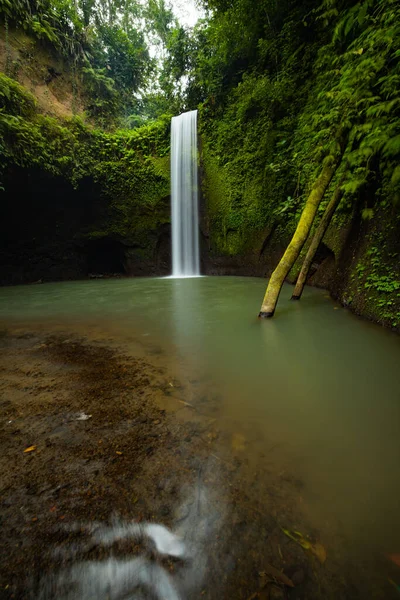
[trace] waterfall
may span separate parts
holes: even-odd
[[[171,209],[172,231],[172,249],[173,277],[179,277],[199,276],[200,272],[199,245],[198,189],[197,140],[197,109],[172,118],[171,129]]]

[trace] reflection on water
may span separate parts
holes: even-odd
[[[398,509],[400,490],[400,339],[390,333],[360,320],[337,306],[320,290],[307,289],[300,303],[285,302],[292,292],[284,287],[275,319],[258,323],[256,316],[266,282],[257,279],[205,277],[196,279],[142,279],[77,282],[0,289],[0,318],[4,320],[51,320],[63,326],[100,327],[112,337],[120,340],[141,339],[144,347],[162,349],[164,358],[191,380],[209,381],[209,398],[218,398],[218,406],[213,405],[213,414],[221,430],[240,437],[250,469],[257,470],[257,464],[270,461],[273,473],[289,472],[302,482],[301,509],[325,536],[342,534],[356,551],[361,548],[381,555],[398,552],[400,548],[400,517]],[[141,559],[135,566],[144,582],[148,564]],[[120,567],[123,574],[128,568],[125,563]]]

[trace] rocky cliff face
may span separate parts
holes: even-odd
[[[83,115],[85,107],[82,88],[74,80],[70,67],[67,62],[50,47],[28,36],[22,28],[9,28],[7,35],[4,26],[0,26],[0,71],[9,75],[17,80],[29,91],[34,95],[41,113],[55,117],[64,118],[72,117],[73,114]]]
[[[170,270],[169,196],[169,119],[148,125],[141,128],[107,133],[94,128],[93,124],[85,119],[84,90],[80,89],[68,66],[52,48],[30,38],[21,30],[9,29],[7,41],[4,29],[0,33],[0,70],[6,70],[10,76],[0,75],[0,128],[3,141],[0,145],[0,251],[0,283],[4,285],[40,281],[79,278],[91,275],[118,274],[138,275],[167,274]]]

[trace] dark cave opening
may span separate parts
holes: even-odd
[[[125,249],[123,244],[108,238],[102,238],[104,239],[93,240],[86,245],[84,251],[87,258],[87,267],[89,275],[109,274],[125,274],[126,272],[124,264],[125,258]]]
[[[91,178],[84,178],[76,190],[65,178],[55,177],[39,169],[26,169],[13,167],[6,170],[3,177],[4,191],[0,192],[0,284],[6,285],[13,284],[81,278],[88,274],[88,257],[85,253],[85,232],[103,215],[105,203],[98,188]]]

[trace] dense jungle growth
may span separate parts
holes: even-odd
[[[400,165],[400,6],[396,0],[259,0],[202,0],[203,18],[191,29],[180,24],[169,2],[129,0],[0,0],[1,29],[0,128],[2,238],[7,251],[2,261],[3,283],[75,276],[106,267],[90,259],[100,239],[121,255],[119,270],[131,273],[168,272],[169,175],[168,166],[170,116],[187,109],[200,109],[202,200],[202,262],[206,272],[272,275],[261,312],[264,317],[273,315],[283,280],[298,281],[293,296],[299,299],[305,281],[329,288],[334,295],[357,312],[396,329],[400,324]],[[73,248],[71,262],[76,263],[76,247],[85,258],[79,269],[39,271],[50,246],[57,265],[59,246]],[[43,184],[64,190],[58,212],[42,190]],[[19,190],[16,179],[32,182],[32,196],[14,203]],[[35,257],[35,268],[27,266],[15,276],[15,264],[23,259],[27,246]],[[19,212],[39,216],[21,227]],[[59,224],[69,212],[75,215],[67,227]],[[74,208],[73,194],[79,194],[81,213]]]

